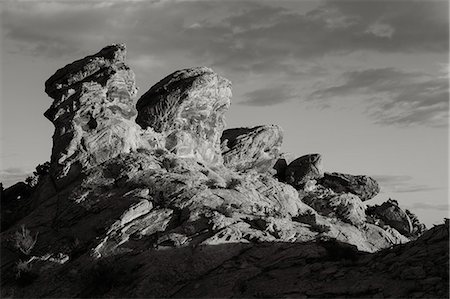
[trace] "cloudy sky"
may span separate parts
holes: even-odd
[[[449,34],[448,1],[368,1],[64,1],[1,1],[1,81],[1,143],[0,178],[7,186],[25,177],[37,164],[49,160],[53,127],[42,115],[52,102],[44,93],[44,81],[59,68],[75,60],[96,52],[106,45],[119,42],[128,44],[128,62],[135,72],[141,94],[166,75],[180,68],[206,65],[233,82],[232,105],[227,115],[228,127],[249,126],[272,123],[281,125],[285,133],[283,149],[294,157],[310,153],[322,153],[325,170],[375,176],[383,190],[372,203],[383,202],[390,197],[398,200],[403,207],[411,209],[427,224],[440,223],[449,213],[448,202]]]

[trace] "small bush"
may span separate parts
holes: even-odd
[[[308,211],[295,217],[292,217],[292,220],[298,222],[307,224],[311,225],[315,225],[316,223],[316,216],[312,211],[308,210]]]
[[[32,236],[30,230],[26,229],[24,225],[22,225],[21,228],[21,232],[17,231],[15,234],[15,247],[19,249],[23,254],[28,255],[30,254],[36,243],[37,242],[38,232],[36,234],[34,238]]]
[[[319,233],[328,233],[330,231],[330,227],[328,225],[320,224],[311,224],[311,230],[312,230]]]
[[[227,183],[227,184],[226,188],[229,189],[234,189],[241,185],[242,184],[241,180],[240,180],[236,178],[231,178]]]
[[[25,182],[31,187],[33,188],[36,187],[42,178],[44,176],[48,174],[50,170],[50,162],[47,161],[47,162],[38,165],[33,173],[33,175],[26,178]]]

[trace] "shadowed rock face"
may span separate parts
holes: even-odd
[[[207,164],[222,164],[222,159],[220,149],[220,137],[225,126],[224,113],[229,109],[231,93],[231,81],[219,76],[210,69],[205,67],[199,67],[177,71],[169,75],[152,87],[137,102],[138,115],[136,122],[143,128],[151,127],[157,132],[162,133],[166,140],[165,147],[170,151],[181,157],[194,157]]]
[[[74,179],[82,170],[103,162],[122,153],[127,153],[141,147],[149,147],[148,140],[142,140],[140,129],[134,121],[137,113],[135,106],[136,91],[134,74],[125,63],[126,50],[124,45],[113,45],[104,48],[96,54],[74,62],[59,70],[45,82],[47,94],[55,100],[49,109],[45,112],[45,116],[54,124],[55,128],[51,160],[51,173],[57,185],[62,186]]]
[[[290,184],[296,188],[301,188],[310,180],[317,179],[323,177],[322,159],[320,154],[310,154],[298,158],[291,162],[286,169],[285,173],[285,177],[286,183]]]
[[[324,177],[319,180],[318,183],[325,187],[329,188],[338,193],[351,193],[356,195],[363,201],[369,200],[378,194],[380,189],[378,184],[375,180],[370,177],[363,175],[354,175],[338,173],[337,172],[329,173],[325,172]]]
[[[403,234],[409,236],[413,232],[413,228],[411,220],[407,213],[401,209],[398,205],[397,201],[393,200],[389,200],[380,205],[376,205],[368,208],[368,214],[377,218],[381,220],[386,224],[394,228]]]
[[[272,169],[278,158],[283,136],[281,128],[276,125],[267,125],[265,126],[259,126],[252,128],[239,128],[229,129],[224,131],[221,138],[222,146],[222,153],[224,161],[224,165],[238,171],[242,171],[252,169],[261,172],[266,172]]]

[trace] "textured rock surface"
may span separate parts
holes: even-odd
[[[219,76],[210,69],[205,67],[199,67],[177,71],[169,75],[152,87],[137,102],[138,117],[136,121],[144,129],[150,127],[163,134],[166,140],[165,147],[179,156],[186,157],[193,157],[207,164],[221,164],[222,160],[220,148],[220,139],[225,125],[224,114],[229,109],[231,93],[231,81]]]
[[[293,186],[298,189],[303,187],[309,180],[317,179],[323,177],[322,159],[320,154],[309,154],[298,158],[291,162],[286,169],[285,174],[285,179],[287,183]]]
[[[252,169],[261,172],[268,172],[273,168],[278,158],[283,138],[283,134],[281,128],[276,125],[267,125],[250,128],[237,128],[225,130],[222,135],[221,139],[223,160],[226,166],[238,171],[242,171]]]
[[[127,153],[135,150],[140,147],[149,147],[148,140],[142,140],[140,129],[134,121],[137,113],[135,108],[136,92],[134,74],[125,63],[126,50],[124,45],[113,45],[104,48],[96,54],[74,62],[59,70],[45,82],[45,91],[55,100],[50,108],[44,114],[55,126],[51,159],[51,173],[57,185],[62,186],[74,179],[82,170],[103,162],[121,153]]]
[[[380,205],[376,205],[368,208],[367,211],[368,215],[370,215],[383,221],[384,224],[388,225],[397,230],[401,233],[408,236],[413,233],[413,228],[411,220],[407,213],[400,208],[397,201],[393,200],[389,200]]]
[[[426,232],[417,241],[400,246],[392,246],[410,241],[398,231],[406,232],[402,216],[390,205],[366,211],[360,198],[354,194],[336,192],[315,182],[322,174],[319,155],[309,155],[290,163],[286,170],[287,180],[299,190],[274,178],[270,172],[242,171],[222,165],[219,142],[223,126],[223,113],[228,108],[230,92],[229,83],[204,67],[176,72],[156,85],[142,98],[139,121],[145,130],[134,124],[134,83],[131,72],[124,63],[124,46],[116,45],[65,67],[48,80],[46,91],[56,100],[46,115],[56,123],[51,172],[41,171],[22,202],[23,186],[2,191],[1,274],[1,297],[84,297],[296,297],[433,297],[448,296],[448,223]],[[259,147],[257,134],[249,144]],[[76,175],[72,172],[75,165],[83,175]],[[394,220],[388,225],[377,217]],[[3,203],[5,193],[9,195],[6,207]],[[372,254],[384,248],[390,249]]]
[[[374,179],[364,175],[354,175],[338,173],[337,172],[329,173],[325,172],[324,177],[319,180],[318,183],[327,188],[329,188],[338,193],[351,193],[356,195],[363,201],[369,200],[378,194],[380,190],[378,183]]]
[[[361,200],[357,196],[348,193],[344,194],[335,194],[331,193],[325,194],[310,193],[301,199],[320,214],[326,216],[334,216],[339,218],[345,222],[347,222],[357,226],[365,223],[366,219],[365,208]]]

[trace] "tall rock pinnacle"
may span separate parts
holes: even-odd
[[[140,146],[145,146],[140,134],[140,129],[134,121],[137,113],[135,107],[136,95],[135,76],[133,72],[125,63],[126,50],[125,45],[118,44],[105,47],[98,53],[73,62],[60,69],[45,82],[45,92],[55,100],[44,115],[55,125],[51,162],[51,173],[58,185],[63,185],[68,182],[83,169],[103,162],[123,152],[129,152]]]

